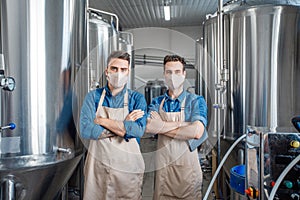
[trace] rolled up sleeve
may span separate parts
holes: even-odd
[[[195,101],[197,101],[196,102],[192,104],[192,111],[191,122],[197,121],[197,120],[203,123],[204,127],[208,126],[207,125],[207,106],[204,98],[202,97],[204,96],[198,96]]]
[[[192,103],[192,112],[191,121],[193,122],[198,120],[198,121],[202,122],[202,123],[204,126],[205,127],[203,135],[198,139],[192,139],[188,140],[189,148],[191,152],[195,150],[199,146],[208,138],[208,135],[206,130],[207,122],[207,106],[204,98],[202,97],[204,96],[198,96],[195,101],[197,102]]]
[[[135,121],[124,121],[124,126],[126,130],[126,137],[129,138],[141,138],[143,135],[145,131],[146,126],[147,114],[147,104],[145,98],[139,93],[134,93],[131,98],[132,98],[130,102],[132,108],[130,112],[131,112],[134,110],[140,109],[140,110],[144,111],[144,116],[141,118]]]
[[[84,100],[83,105],[81,109],[80,120],[80,136],[85,139],[93,139],[95,140],[99,138],[104,129],[103,127],[94,123],[94,120],[96,116],[96,111],[94,99],[94,94],[95,93],[91,92],[87,94]]]

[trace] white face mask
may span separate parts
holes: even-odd
[[[123,87],[127,82],[128,80],[128,75],[124,73],[119,72],[117,73],[108,73],[107,78],[108,82],[116,89]]]
[[[175,90],[179,88],[183,85],[185,78],[185,76],[181,74],[179,75],[175,74],[171,74],[173,75],[166,75],[165,78],[166,85],[170,88],[168,89]]]

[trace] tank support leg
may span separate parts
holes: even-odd
[[[15,184],[14,180],[13,180],[9,178],[8,179],[4,179],[1,183],[1,189],[0,194],[1,198],[0,199],[3,200],[16,200],[16,195]]]

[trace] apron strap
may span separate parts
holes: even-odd
[[[102,106],[103,104],[104,99],[106,92],[106,91],[104,88],[103,90],[99,101],[98,108]]]
[[[185,106],[185,102],[186,98],[185,96],[181,104],[181,106],[180,110],[181,108],[180,113],[180,120],[182,121],[186,118],[184,116],[185,112],[184,114]],[[159,108],[159,112],[161,112],[163,109],[163,105],[165,101],[165,97],[164,97],[161,103]]]
[[[165,97],[164,97],[161,103],[159,108],[159,112],[161,112],[163,109],[163,105],[165,101]]]
[[[100,99],[100,89],[96,89],[95,94],[95,108],[97,111],[99,103]]]
[[[124,118],[126,117],[127,113],[126,111],[128,111],[128,91],[126,88],[126,91],[124,95],[123,106],[124,110],[123,114]],[[101,105],[102,106],[106,92],[105,89],[103,89],[100,99],[98,106],[98,109]]]
[[[128,100],[129,102],[128,95],[128,91],[126,88],[126,91],[124,95],[124,101],[123,99],[124,104],[123,102],[123,109],[124,107],[123,111],[124,115],[123,113],[124,118],[125,118],[127,114],[126,110],[127,111],[129,112],[128,107]]]
[[[185,107],[185,103],[186,97],[184,97],[184,99],[181,104],[180,118],[180,119],[182,122],[185,118],[184,113]]]

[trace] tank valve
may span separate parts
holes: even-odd
[[[8,129],[12,130],[16,128],[16,125],[13,123],[9,123],[8,125],[0,127],[0,131],[7,129]]]
[[[254,199],[256,199],[258,196],[258,191],[255,187],[251,186],[245,190],[245,192],[246,194]]]
[[[72,152],[71,148],[60,148],[60,147],[56,150],[63,153],[71,154]]]

